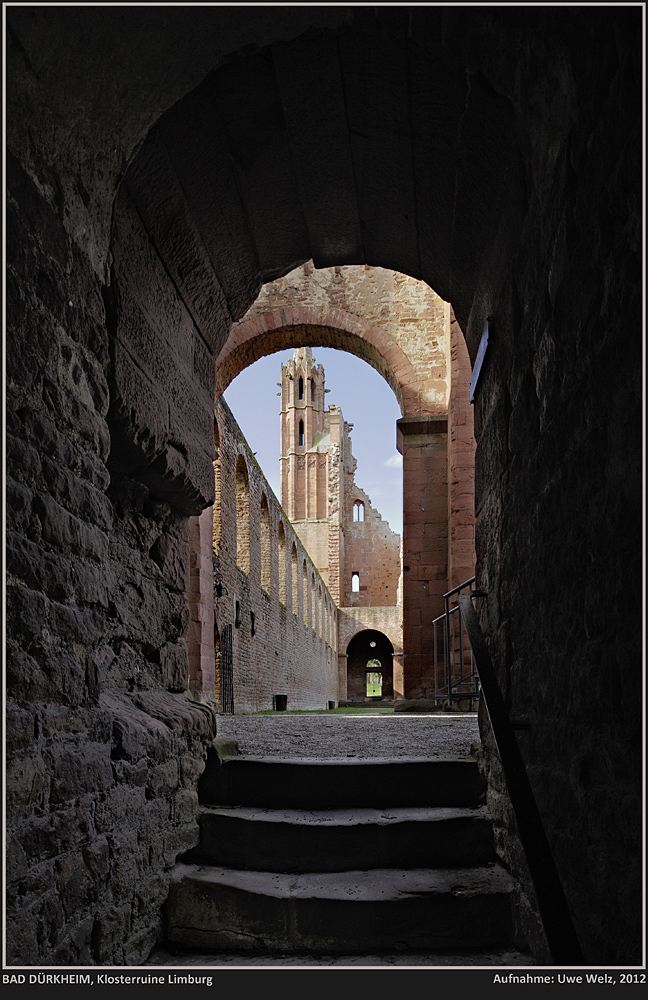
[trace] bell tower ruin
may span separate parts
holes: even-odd
[[[338,405],[325,406],[325,374],[323,366],[316,363],[310,347],[294,349],[293,357],[281,370],[281,503],[301,540],[313,560],[338,607],[397,606],[400,602],[401,550],[400,539],[372,506],[370,498],[355,482],[357,463],[352,453],[350,433],[354,425],[346,422]]]
[[[291,521],[315,521],[327,519],[327,454],[325,441],[328,437],[324,401],[324,368],[315,363],[310,347],[295,349],[293,358],[281,369],[281,502]]]

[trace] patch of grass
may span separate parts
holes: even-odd
[[[393,708],[363,708],[339,707],[334,709],[294,710],[289,710],[278,712],[274,710],[263,710],[252,713],[244,713],[251,715],[306,715],[313,714],[336,715],[348,715],[371,714],[379,713],[386,714],[393,714]]]

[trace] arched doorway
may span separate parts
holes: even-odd
[[[346,650],[347,660],[347,699],[354,702],[365,701],[391,700],[393,696],[393,645],[385,634],[375,629],[365,629],[355,635],[349,643]]]

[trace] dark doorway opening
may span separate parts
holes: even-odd
[[[349,701],[376,701],[393,699],[393,645],[387,637],[378,630],[366,629],[354,635],[347,647],[347,697]]]

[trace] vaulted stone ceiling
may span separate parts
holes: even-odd
[[[9,149],[50,183],[48,195],[79,243],[89,249],[98,271],[106,277],[113,196],[130,162],[139,160],[129,184],[159,241],[179,270],[219,287],[233,319],[241,316],[262,284],[312,257],[318,267],[343,263],[377,263],[424,279],[453,305],[473,353],[481,327],[518,244],[528,199],[546,197],[576,109],[586,115],[589,98],[578,82],[578,52],[583,45],[600,43],[606,9],[399,7],[190,8],[100,7],[8,9]],[[614,10],[619,62],[625,57],[624,37],[633,24]],[[210,297],[206,286],[192,294]]]

